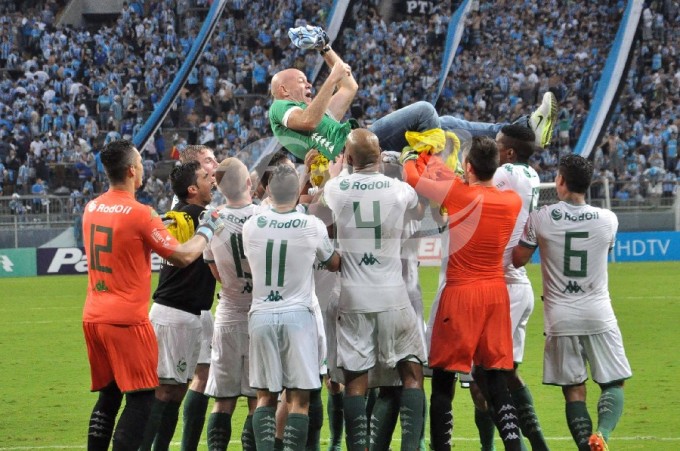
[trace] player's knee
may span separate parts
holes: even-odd
[[[126,408],[133,409],[141,414],[145,414],[148,418],[155,396],[154,391],[148,390],[144,390],[146,391],[141,391],[129,393],[126,394]]]
[[[453,398],[454,385],[458,374],[438,369],[434,369],[433,372],[431,386],[432,384],[432,399],[448,399],[450,402]]]
[[[115,382],[113,382],[101,390],[100,390],[96,405],[96,409],[110,416],[115,417],[120,407],[122,401],[123,395]]]

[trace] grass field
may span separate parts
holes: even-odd
[[[85,449],[87,421],[97,395],[89,393],[89,372],[81,325],[81,314],[86,282],[85,276],[4,279],[1,283],[0,320],[0,361],[5,362],[1,377],[2,409],[0,416],[0,451],[31,449]],[[678,382],[680,329],[676,329],[680,313],[680,262],[662,263],[614,264],[610,266],[610,289],[634,376],[626,385],[626,403],[623,416],[610,442],[611,450],[680,450],[680,386]],[[542,306],[540,302],[540,276],[538,266],[529,267],[537,297],[536,309],[529,324],[525,361],[520,371],[532,390],[540,420],[552,450],[570,450],[575,448],[565,423],[563,399],[559,388],[541,385],[542,347]],[[472,407],[467,390],[458,389],[454,403],[455,427],[454,434],[455,450],[479,450],[472,414]],[[422,268],[421,278],[427,310],[436,290],[436,268]],[[245,408],[241,403],[235,415],[231,449],[241,449],[238,440]],[[598,387],[590,381],[589,409],[595,421]],[[392,449],[399,449],[397,432]],[[321,440],[329,437],[325,424]],[[502,450],[502,443],[497,439],[497,448]],[[180,441],[178,431],[174,441]],[[204,436],[202,447],[206,449]]]

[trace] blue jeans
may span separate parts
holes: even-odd
[[[504,124],[497,124],[473,122],[451,116],[444,116],[440,118],[432,104],[424,101],[419,101],[391,113],[377,120],[368,128],[378,137],[382,150],[400,151],[408,144],[404,135],[406,131],[423,131],[435,128],[441,128],[445,130],[457,132],[458,131],[468,132],[472,136],[486,136],[494,138]],[[462,132],[461,140],[467,137]]]

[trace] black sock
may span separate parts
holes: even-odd
[[[433,369],[432,382],[431,380],[432,389],[430,401],[430,437],[431,441],[430,446],[433,451],[447,451],[451,450],[454,419],[453,418],[452,404],[454,393],[454,386],[456,379],[456,374],[439,369]]]
[[[167,402],[154,397],[154,400],[152,404],[150,413],[139,449],[139,451],[151,451],[160,425]]]
[[[122,394],[114,382],[99,392],[98,399],[92,411],[89,423],[88,432],[88,451],[104,451],[108,450],[115,424],[116,417],[122,401]]]
[[[497,370],[483,370],[478,368],[479,371],[485,372],[485,377],[479,379],[487,385],[485,391],[482,387],[482,393],[488,393],[488,397],[487,402],[492,406],[491,413],[505,447],[506,451],[521,451],[522,443],[520,434],[519,421],[517,412],[507,387],[506,376]]]
[[[151,407],[155,398],[154,390],[126,393],[126,404],[122,412],[113,435],[113,451],[137,451],[141,443],[145,428],[151,411]]]

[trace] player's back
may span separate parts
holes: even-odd
[[[312,271],[316,256],[325,261],[333,254],[333,247],[328,237],[324,224],[316,218],[294,210],[287,213],[280,213],[274,210],[269,210],[253,216],[244,224],[243,231],[244,250],[252,272],[253,286],[251,311],[277,310],[278,312],[302,308],[312,308],[313,283]]]
[[[517,193],[522,201],[522,207],[519,213],[510,239],[505,249],[503,260],[506,283],[529,283],[525,267],[515,268],[512,264],[512,250],[518,243],[523,231],[529,213],[537,208],[540,190],[540,178],[534,169],[526,164],[518,163],[513,164],[507,163],[498,168],[493,178],[495,186],[502,191],[511,190]]]
[[[580,333],[599,333],[607,330],[616,323],[611,305],[608,288],[608,254],[614,243],[619,221],[613,212],[588,205],[573,205],[563,201],[534,211],[530,216],[527,225],[526,235],[529,240],[534,240],[539,247],[542,268],[546,319],[546,330],[554,335]]]
[[[170,253],[169,247],[177,244],[164,226],[154,210],[136,201],[131,194],[123,191],[111,190],[88,202],[83,217],[84,244],[88,262],[88,292],[83,314],[83,321],[113,324],[138,324],[148,319],[151,274],[150,259],[151,245],[164,256]]]
[[[503,253],[512,233],[517,215],[521,207],[521,201],[517,194],[512,191],[500,191],[496,188],[476,185],[469,185],[456,181],[448,193],[443,204],[448,210],[449,243],[448,256],[447,281],[456,285],[460,285],[495,279],[503,280]]]
[[[342,286],[340,307],[346,311],[379,311],[408,305],[408,297],[400,295],[392,299],[384,289],[405,292],[400,255],[401,241],[405,211],[417,205],[418,200],[415,191],[405,183],[376,172],[365,173],[359,172],[333,179],[325,185],[324,199],[333,212],[337,233],[337,238],[343,258],[343,265],[341,279]]]
[[[216,311],[216,322],[234,312],[243,312],[250,308],[252,297],[252,277],[250,267],[244,251],[242,231],[244,223],[253,215],[254,205],[250,204],[243,207],[237,208],[226,206],[219,212],[225,227],[216,233],[204,253],[204,260],[215,263],[221,280],[221,287],[219,305]]]

